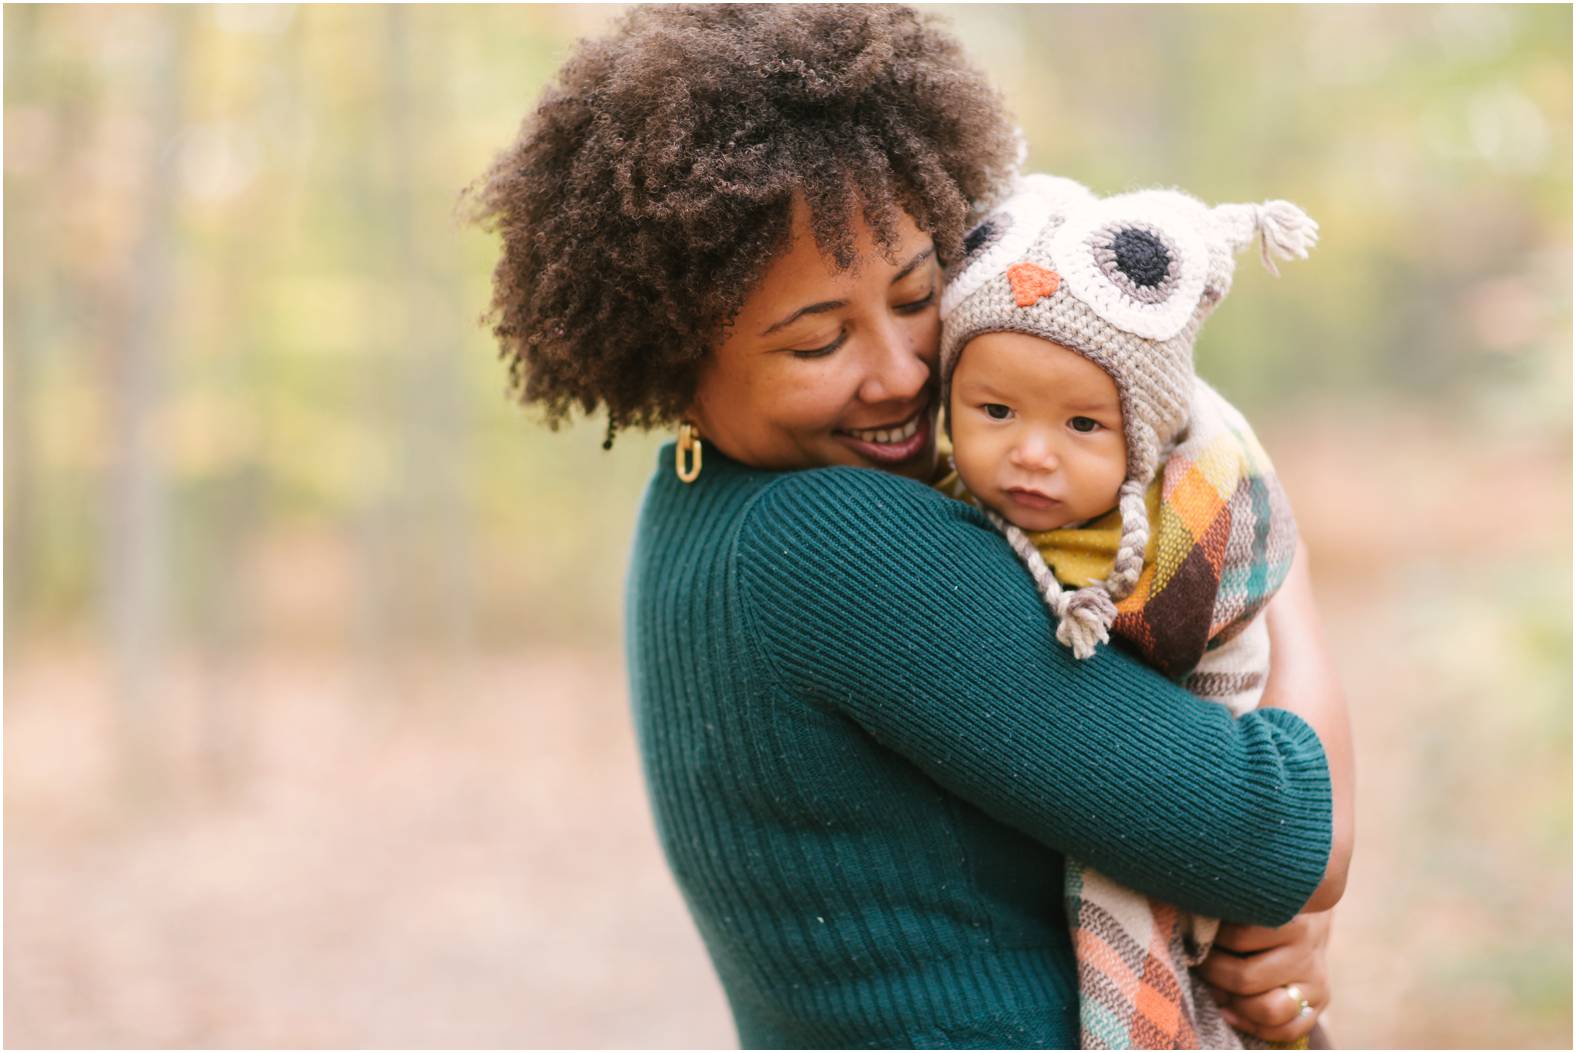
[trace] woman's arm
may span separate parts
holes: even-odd
[[[1324,877],[1303,910],[1322,911],[1333,907],[1344,892],[1354,838],[1354,765],[1350,724],[1345,699],[1327,650],[1312,591],[1306,549],[1300,544],[1289,577],[1266,609],[1271,640],[1271,667],[1261,707],[1282,708],[1295,713],[1315,729],[1323,745],[1329,768],[1333,801],[1332,849]]]
[[[1302,720],[1285,710],[1259,710],[1234,721],[1224,708],[1203,702],[1112,647],[1081,663],[1056,642],[1048,613],[1013,553],[977,512],[911,482],[868,471],[836,469],[786,475],[758,496],[734,543],[740,639],[749,642],[735,660],[758,660],[788,695],[850,719],[943,785],[997,818],[1147,894],[1201,913],[1279,925],[1296,914],[1323,877],[1330,839],[1330,780],[1319,739]]]
[[[1289,577],[1267,610],[1271,639],[1271,670],[1262,706],[1291,708],[1314,727],[1324,744],[1332,781],[1333,809],[1332,850],[1325,876],[1302,914],[1287,925],[1273,930],[1225,924],[1201,970],[1226,1010],[1228,1022],[1267,1041],[1288,1042],[1307,1035],[1329,1003],[1331,994],[1326,962],[1331,915],[1328,911],[1344,890],[1354,835],[1354,769],[1348,712],[1326,648],[1313,600],[1306,550],[1300,546]],[[1307,1017],[1298,1016],[1286,990],[1293,983],[1317,1012]]]

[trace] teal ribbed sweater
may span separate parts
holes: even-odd
[[[627,637],[635,722],[659,837],[730,999],[742,1045],[750,1047],[1068,1047],[1077,1045],[1077,981],[1060,894],[1064,851],[1135,889],[1205,915],[1273,925],[1291,918],[1320,881],[1330,845],[1330,787],[1318,737],[1292,713],[1268,709],[1235,720],[1110,647],[1081,663],[1055,642],[1046,610],[1013,553],[977,512],[918,483],[875,471],[843,468],[769,474],[732,463],[708,445],[701,479],[689,487],[674,478],[670,445],[644,498],[629,585]]]

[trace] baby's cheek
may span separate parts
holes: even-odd
[[[1109,491],[1112,505],[1116,502],[1118,492],[1126,477],[1127,469],[1127,461],[1125,443],[1118,437],[1116,445],[1108,449],[1102,459],[1102,469],[1101,473],[1102,483]]]
[[[979,484],[978,476],[970,447],[966,444],[958,445],[955,438],[953,458],[960,480],[971,492],[976,492]]]
[[[952,434],[953,452],[953,459],[961,479],[972,489],[986,481],[981,478],[982,465],[988,462],[988,457],[983,448],[986,445],[968,424],[954,425]]]
[[[1001,514],[1002,510],[996,500],[998,484],[997,471],[998,457],[989,442],[961,440],[955,432],[954,461],[961,481],[970,494],[982,505]]]

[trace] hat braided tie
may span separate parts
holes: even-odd
[[[1096,585],[1072,591],[1065,590],[1057,580],[1038,549],[1023,531],[993,511],[984,510],[988,519],[1004,537],[1031,575],[1040,594],[1058,621],[1056,637],[1059,642],[1071,648],[1076,659],[1088,659],[1100,644],[1109,642],[1109,628],[1116,616],[1116,606],[1104,586]],[[1141,540],[1138,549],[1141,561],[1143,544]]]
[[[1148,541],[1150,527],[1145,497],[1147,483],[1134,479],[1127,479],[1120,488],[1118,506],[1121,512],[1122,530],[1112,572],[1104,582],[1106,590],[1113,601],[1119,602],[1133,591],[1142,573],[1144,556]]]

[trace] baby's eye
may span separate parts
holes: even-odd
[[[1070,419],[1069,425],[1074,430],[1083,433],[1089,433],[1098,430],[1101,426],[1099,422],[1085,416],[1076,416]]]
[[[994,420],[1006,420],[1011,414],[1011,410],[1007,405],[996,403],[986,403],[981,407],[987,415]]]

